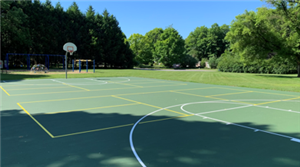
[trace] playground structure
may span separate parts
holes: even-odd
[[[26,57],[26,60],[27,70],[31,70],[36,64],[34,64],[32,66],[31,61],[31,56],[37,56],[44,57],[44,66],[49,70],[51,70],[50,65],[50,57],[55,57],[61,60],[62,66],[61,70],[65,69],[65,55],[61,55],[45,54],[31,54],[13,53],[7,53],[6,55],[6,59],[4,62],[4,68],[5,66],[6,70],[9,70],[9,65],[11,61],[9,60],[9,56],[15,56],[17,55]],[[86,72],[88,72],[89,63],[93,63],[93,71],[95,74],[95,60],[87,59],[74,59],[76,60],[72,60],[72,71],[73,73],[78,66],[79,72],[80,74],[83,68],[83,64],[85,64],[86,68]],[[42,64],[42,62],[38,62],[37,64]]]

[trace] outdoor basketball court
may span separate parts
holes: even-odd
[[[300,93],[234,87],[154,79],[129,77],[58,79],[24,80],[20,81],[1,81],[2,96],[1,127],[2,148],[1,162],[4,167],[31,167],[35,166],[48,167],[82,167],[91,166],[136,167],[140,166],[157,167],[171,166],[244,167],[290,167],[300,167]]]

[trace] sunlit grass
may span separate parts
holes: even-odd
[[[263,74],[230,73],[214,71],[203,72],[199,71],[168,71],[128,70],[102,70],[98,69],[95,73],[86,73],[83,70],[81,74],[76,74],[69,72],[68,74],[68,78],[77,78],[100,77],[123,77],[121,76],[135,77],[154,78],[158,79],[173,80],[191,82],[211,84],[219,85],[223,85],[243,87],[255,88],[277,90],[297,92],[300,92],[300,78],[296,78],[296,74],[289,75]],[[29,72],[19,72],[12,74],[2,74],[2,80],[9,80],[32,79],[40,79],[61,78],[65,78],[65,73],[55,74],[29,74]]]

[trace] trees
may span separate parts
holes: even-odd
[[[276,16],[280,15],[284,21],[286,26],[286,28],[283,35],[286,37],[286,44],[291,51],[293,53],[287,52],[285,53],[291,55],[288,55],[288,58],[297,63],[298,69],[298,77],[300,77],[300,18],[300,1],[298,0],[265,0],[267,3],[272,4],[275,8],[276,6],[276,12],[274,12]],[[276,49],[276,53],[280,50]]]
[[[151,45],[149,41],[148,39],[147,41],[147,37],[140,34],[132,34],[128,39],[128,41],[130,45],[130,49],[132,50],[135,55],[135,57],[138,62],[143,64],[147,64],[153,61],[152,53],[151,49]]]
[[[1,49],[2,59],[5,58],[5,53],[17,53],[40,54],[64,54],[62,48],[63,44],[67,42],[72,42],[76,44],[79,50],[69,57],[69,60],[76,58],[91,59],[95,59],[97,64],[105,63],[106,66],[122,68],[133,68],[133,54],[129,48],[129,44],[124,41],[126,38],[120,28],[117,20],[114,16],[109,14],[107,10],[103,11],[103,15],[96,14],[91,5],[85,14],[80,11],[78,5],[74,2],[65,12],[59,2],[53,7],[50,0],[47,0],[42,3],[37,0],[32,1],[1,1],[1,41],[2,45]],[[53,63],[51,58],[49,62]]]
[[[162,28],[154,28],[154,29],[146,33],[145,36],[144,40],[145,44],[145,49],[147,50],[147,54],[149,54],[151,51],[151,56],[150,58],[150,54],[147,60],[149,64],[150,62],[152,66],[153,62],[154,64],[155,47],[155,43],[159,40],[161,35],[164,31]]]
[[[165,66],[170,67],[175,63],[180,63],[184,56],[185,56],[185,52],[184,41],[181,35],[180,36],[177,30],[176,31],[173,27],[169,27],[164,30],[164,31],[160,36],[159,40],[154,44],[155,50],[154,59],[158,61],[158,62],[162,62]]]
[[[278,60],[283,59],[288,59],[288,61],[298,63],[298,67],[300,65],[299,61],[299,54],[297,53],[299,45],[299,34],[294,30],[289,22],[285,18],[281,13],[276,10],[263,7],[258,9],[257,13],[253,12],[254,11],[249,12],[247,11],[243,14],[236,17],[236,20],[233,21],[230,30],[227,35],[225,39],[230,41],[232,52],[237,53],[244,59],[252,61],[255,59],[266,59],[272,57],[275,59],[278,58]],[[299,71],[298,71],[298,75],[300,78]]]
[[[208,29],[207,27],[203,26],[199,27],[197,27],[194,31],[189,34],[185,41],[185,44],[188,54],[192,55],[192,56],[197,58],[200,60],[203,58],[208,57],[207,41]]]
[[[3,59],[5,57],[5,53],[9,52],[13,52],[20,51],[24,52],[32,42],[30,38],[29,29],[27,25],[28,21],[28,16],[24,13],[22,8],[18,6],[18,2],[6,1],[1,1],[1,45],[2,43],[1,50],[1,55]]]
[[[197,27],[194,31],[190,33],[188,37],[186,38],[185,43],[188,54],[189,54],[199,59],[211,57],[214,59],[216,57],[220,57],[221,55],[229,46],[228,42],[224,39],[226,35],[229,30],[229,26],[224,24],[220,27],[215,23],[210,28],[204,27],[206,26]]]

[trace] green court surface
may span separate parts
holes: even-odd
[[[300,167],[300,93],[223,86],[133,77],[108,77],[106,78],[54,79],[1,81],[1,165],[7,167],[91,167],[98,166],[127,167],[137,167],[141,166],[154,167],[176,166],[181,167],[197,166],[210,167]]]

